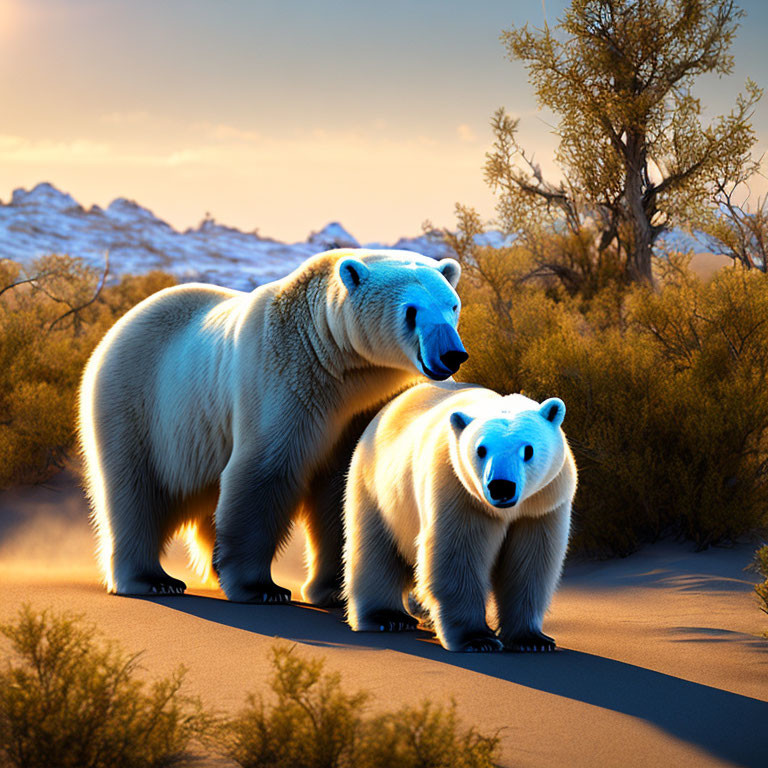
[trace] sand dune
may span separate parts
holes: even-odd
[[[182,662],[189,668],[188,685],[211,706],[227,711],[240,705],[247,690],[263,690],[269,670],[268,649],[276,636],[298,644],[302,652],[325,656],[328,668],[341,672],[350,687],[367,687],[374,695],[373,707],[387,708],[428,697],[441,702],[454,697],[463,719],[491,732],[503,727],[504,766],[765,766],[768,756],[764,725],[768,722],[768,642],[759,637],[768,625],[750,590],[756,577],[743,571],[753,547],[693,553],[685,546],[660,545],[620,561],[570,564],[544,629],[557,638],[562,650],[548,655],[461,655],[444,652],[426,633],[404,635],[352,634],[336,615],[306,606],[251,606],[228,603],[217,589],[205,588],[186,571],[183,550],[173,546],[166,567],[192,585],[188,596],[158,600],[110,597],[98,586],[85,505],[71,476],[61,475],[46,488],[22,489],[0,495],[0,621],[12,617],[22,603],[78,611],[132,650],[147,649],[142,661],[148,675],[167,673]],[[275,567],[277,581],[295,590],[302,579],[300,540],[296,540]]]

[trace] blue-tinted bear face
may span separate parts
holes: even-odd
[[[456,329],[461,305],[456,292],[440,272],[430,267],[420,267],[415,270],[414,279],[403,291],[399,304],[401,318],[400,329],[402,347],[410,352],[409,357],[428,378],[440,381],[446,379],[455,373],[468,356]]]
[[[477,417],[461,412],[451,414],[451,425],[458,440],[460,461],[464,470],[462,475],[471,480],[471,492],[496,510],[514,507],[552,479],[553,468],[558,470],[564,459],[564,441],[560,428],[565,412],[563,401],[553,397],[538,407],[508,415],[500,407],[497,413],[484,413]]]
[[[358,350],[375,363],[416,370],[431,379],[441,381],[453,375],[468,357],[457,331],[460,309],[460,300],[455,290],[460,274],[460,265],[452,259],[437,261],[406,252],[374,252],[366,256],[346,258],[339,263],[339,276],[347,289],[349,302],[355,313],[353,340]]]

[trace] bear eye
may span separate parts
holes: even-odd
[[[458,305],[456,304],[452,306],[452,311],[455,312],[458,310]]]
[[[415,330],[415,325],[417,310],[415,306],[408,306],[406,310],[405,318],[408,329],[412,331]]]
[[[534,451],[532,445],[526,445],[524,449],[523,458],[524,462],[528,462],[532,459]]]
[[[478,457],[483,458],[487,455],[487,451],[486,447],[481,445],[477,449],[477,453]]]

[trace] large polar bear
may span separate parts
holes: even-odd
[[[349,624],[359,631],[394,631],[414,629],[418,621],[404,611],[404,596],[410,591],[431,620],[441,643],[449,651],[552,650],[556,643],[541,632],[542,620],[559,579],[568,541],[571,507],[577,479],[574,461],[561,428],[566,407],[555,397],[540,404],[519,394],[504,397],[478,386],[449,382],[414,386],[387,404],[366,429],[355,451],[348,476],[345,510],[345,589]],[[486,617],[490,594],[495,599],[498,637],[488,626]]]
[[[79,428],[86,466],[86,484],[100,546],[100,559],[108,590],[122,594],[178,594],[186,585],[163,571],[158,558],[170,537],[184,526],[193,531],[197,547],[213,566],[229,600],[287,603],[291,593],[271,580],[271,559],[287,538],[292,520],[301,519],[308,531],[310,575],[303,589],[304,599],[318,604],[337,601],[341,586],[343,474],[359,434],[378,407],[422,376],[442,381],[455,372],[467,356],[456,330],[460,305],[455,289],[460,273],[459,263],[448,258],[438,262],[409,251],[329,250],[309,260],[285,278],[247,293],[197,283],[162,290],[134,307],[106,335],[87,364],[80,395]]]

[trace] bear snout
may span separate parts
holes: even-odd
[[[494,502],[511,502],[510,506],[515,503],[516,486],[515,482],[503,479],[494,479],[488,483],[488,490],[490,495]]]
[[[455,373],[459,367],[468,357],[461,340],[455,328],[447,322],[425,326],[419,330],[419,343],[418,360],[426,376],[434,380],[442,381]]]
[[[458,370],[461,365],[468,359],[468,353],[462,349],[463,350],[450,350],[440,355],[440,360],[445,367],[454,373]]]

